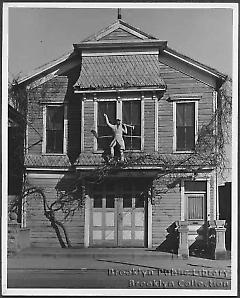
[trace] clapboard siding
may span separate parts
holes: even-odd
[[[50,223],[44,215],[44,210],[41,196],[35,194],[28,198],[26,217],[26,221],[27,227],[31,228],[31,242],[33,246],[40,247],[48,247],[52,246],[57,247],[60,245],[58,241],[55,233]],[[84,239],[84,210],[80,210],[75,212],[74,216],[69,220],[66,221],[63,219],[64,215],[61,211],[57,213],[56,218],[62,222],[63,222],[66,229],[69,235],[70,240],[73,246],[82,246]],[[48,205],[56,199],[57,195],[55,188],[60,179],[54,178],[49,178],[47,174],[46,177],[36,178],[28,177],[28,183],[33,186],[37,186],[42,188],[47,198]]]
[[[144,103],[144,150],[147,152],[154,151],[155,147],[155,104],[153,99],[151,98],[145,98]]]
[[[115,30],[114,31],[107,35],[101,38],[101,40],[126,40],[139,39],[138,37],[120,28]]]
[[[163,99],[159,99],[158,112],[158,148],[159,152],[164,153],[173,153],[173,133],[174,129],[173,124],[173,102],[171,102],[171,96],[176,97],[178,93],[191,96],[191,94],[198,94],[201,98],[198,102],[198,130],[200,130],[203,124],[205,124],[209,122],[212,116],[213,110],[213,89],[201,82],[179,71],[161,63],[161,76],[168,87],[164,98],[170,98],[170,101]]]
[[[28,126],[27,141],[29,149],[27,153],[42,155],[43,126],[43,109],[44,105],[53,104],[67,104],[67,114],[66,135],[68,140],[67,145],[67,151],[70,161],[74,162],[80,153],[81,121],[81,101],[80,97],[75,95],[73,91],[73,87],[70,82],[72,79],[68,76],[61,76],[55,77],[47,81],[32,89],[29,94],[28,105]]]
[[[152,207],[152,241],[153,247],[156,247],[166,240],[167,233],[167,228],[176,221],[180,220],[180,209],[181,211],[180,202],[180,193],[179,186],[177,186],[173,189],[168,190],[167,194],[163,194],[161,190],[161,184],[159,181],[155,186],[155,195],[154,204]]]
[[[164,153],[171,153],[173,147],[172,143],[173,137],[173,106],[172,102],[169,102],[165,100],[160,99],[158,107],[158,118],[159,116],[158,123],[158,148],[159,152]]]
[[[84,102],[84,151],[88,152],[92,152],[94,147],[94,137],[91,132],[91,128],[92,130],[94,126],[94,102],[89,100],[88,100]]]
[[[43,124],[43,103],[62,102],[68,102],[68,118],[66,135],[68,136],[67,151],[71,161],[74,162],[80,153],[81,135],[81,97],[73,94],[73,88],[70,82],[72,80],[67,76],[62,76],[58,77],[54,77],[46,82],[35,88],[29,100],[28,111],[28,146],[32,146],[29,150],[29,154],[42,154]],[[182,94],[189,94],[196,93],[201,95],[201,99],[199,103],[198,119],[199,129],[210,120],[213,106],[212,100],[213,96],[213,90],[206,85],[189,76],[160,62],[161,70],[161,76],[167,86],[167,90],[164,99],[171,95]],[[160,98],[158,105],[158,151],[164,153],[172,153],[173,147],[173,103]],[[144,105],[144,150],[148,152],[154,151],[155,147],[155,105],[154,100],[150,99],[149,94],[145,94]],[[94,142],[94,138],[90,131],[93,127],[94,123],[94,104],[93,99],[84,102],[84,151],[89,152],[93,152]],[[140,97],[140,94],[135,93],[134,97]],[[122,34],[120,31],[113,34]],[[116,95],[111,95],[114,100]]]
[[[27,121],[28,130],[27,139],[28,137],[27,143],[29,148],[28,151],[31,154],[41,154],[42,150],[43,127],[43,110],[42,106],[39,102],[40,95],[37,91],[35,94],[33,92],[29,94],[28,102],[28,106]]]

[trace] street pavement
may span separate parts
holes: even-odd
[[[16,255],[8,257],[7,265],[8,271],[8,288],[94,288],[153,289],[159,288],[163,289],[214,289],[229,290],[231,285],[231,264],[230,260],[213,260],[191,257],[187,260],[183,260],[175,255],[147,249],[92,248],[66,249],[51,248],[47,249],[43,248],[30,248],[22,251]]]

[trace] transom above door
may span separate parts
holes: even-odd
[[[145,238],[145,202],[144,191],[138,190],[135,184],[129,183],[120,191],[120,185],[107,185],[100,191],[94,191],[91,197],[90,216],[90,246],[96,246],[123,247],[143,247]],[[114,188],[117,192],[112,192]]]

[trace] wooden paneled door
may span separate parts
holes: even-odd
[[[118,214],[118,246],[123,247],[144,247],[144,201],[132,196],[131,194],[127,194],[119,199]]]
[[[91,199],[90,214],[90,229],[89,234],[90,246],[109,247],[144,247],[145,226],[144,213],[144,200],[139,196],[131,192],[127,192],[118,196],[112,193],[106,193],[105,191],[102,193],[96,194],[95,193]]]

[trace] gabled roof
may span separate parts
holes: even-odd
[[[146,40],[144,39],[156,40],[156,38],[144,32],[139,29],[134,27],[119,19],[116,22],[109,26],[100,30],[100,31],[95,34],[92,35],[83,40],[82,42],[86,43],[87,42],[93,42],[103,40],[107,40],[111,41],[116,38],[113,35],[114,32],[117,33],[117,36],[121,35],[122,39],[128,38],[129,39],[139,39]]]
[[[142,54],[136,55],[124,55],[102,56],[87,56],[82,58],[82,67],[79,78],[74,87],[81,90],[97,90],[123,88],[129,88],[133,87],[138,88],[146,87],[165,88],[165,84],[161,77],[161,73],[160,64],[158,60],[158,54]]]
[[[164,51],[169,53],[169,54],[174,56],[182,60],[183,60],[188,63],[192,64],[197,67],[210,73],[211,73],[217,77],[221,78],[225,80],[227,77],[228,76],[224,74],[219,72],[219,71],[198,61],[187,56],[181,53],[180,53],[173,49],[168,47],[167,46],[164,50]]]
[[[206,73],[215,79],[221,82],[226,80],[227,76],[212,68],[182,54],[172,49],[168,48],[167,41],[160,40],[128,24],[121,20],[117,20],[115,23],[101,30],[96,34],[92,35],[85,39],[80,43],[74,44],[74,51],[69,52],[60,58],[53,61],[35,70],[35,71],[19,80],[18,84],[26,83],[40,77],[53,71],[62,65],[70,62],[75,58],[80,61],[82,51],[103,51],[116,50],[120,51],[124,48],[127,50],[132,50],[140,49],[144,50],[153,49],[159,50],[169,55],[174,59],[182,60],[182,61],[190,66],[200,70]],[[80,86],[79,79],[77,85]],[[83,62],[87,61],[84,57]],[[90,84],[88,87],[82,87],[85,88],[89,88]],[[84,77],[83,73],[82,77]],[[86,84],[90,83],[90,81]]]
[[[143,32],[137,28],[135,28],[121,20],[117,20],[115,23],[103,29],[96,34],[92,35],[81,42],[76,44],[74,44],[74,48],[78,51],[86,50],[90,50],[94,51],[101,50],[116,49],[120,50],[128,48],[128,49],[151,48],[161,49],[167,47],[167,41],[160,40],[148,34]]]
[[[50,71],[54,69],[55,68],[59,67],[59,65],[65,62],[70,59],[75,55],[73,51],[74,50],[72,50],[65,53],[59,57],[38,67],[36,68],[31,72],[25,75],[21,78],[18,80],[18,84],[24,83],[25,82],[36,77],[50,70]]]

